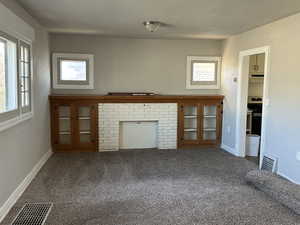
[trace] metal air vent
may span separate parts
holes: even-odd
[[[52,208],[53,204],[51,203],[31,203],[29,204],[25,204],[14,220],[12,224],[13,225],[43,225],[45,222]]]

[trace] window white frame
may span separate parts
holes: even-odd
[[[27,39],[20,38],[20,36],[18,36],[10,35],[11,32],[5,32],[0,30],[0,36],[1,34],[4,38],[6,36],[5,35],[13,37],[16,41],[17,45],[17,53],[16,57],[17,69],[17,96],[18,108],[12,112],[14,112],[13,116],[8,116],[7,119],[1,120],[0,123],[0,132],[12,127],[24,121],[28,120],[32,118],[34,113],[33,100],[32,95],[33,97],[33,65],[32,46],[32,42]],[[21,91],[20,82],[20,48],[22,44],[26,45],[29,49],[30,54],[29,55],[29,66],[30,76],[29,87],[30,85],[29,92],[29,107],[24,108],[24,106],[22,109],[21,102],[21,96],[20,89]],[[5,113],[0,113],[0,115],[6,116],[6,115],[11,112],[3,112]]]
[[[220,89],[221,69],[221,57],[193,56],[187,56],[186,75],[186,89]],[[195,62],[209,62],[214,63],[218,66],[215,67],[217,68],[216,73],[216,81],[212,82],[200,82],[202,81],[197,82],[193,82],[192,78],[193,76],[193,63]]]
[[[23,114],[28,113],[30,113],[32,109],[32,94],[33,90],[32,85],[33,81],[32,76],[33,67],[32,66],[32,48],[31,44],[21,40],[20,39],[18,48],[19,52],[18,57],[19,67],[18,72],[19,84],[19,97],[20,107]],[[27,89],[28,99],[28,104],[26,105],[22,105],[22,104],[24,100],[22,97],[22,93],[21,93],[23,88],[21,84],[22,84],[22,78],[25,84],[25,80],[28,79],[28,84],[29,88]],[[28,61],[22,64],[21,51],[21,47],[29,49],[28,50]],[[23,78],[24,74],[21,74],[21,68],[23,64],[23,70],[24,72],[26,68],[25,64],[28,64],[27,78]]]
[[[10,89],[12,87],[8,84],[8,80],[12,78],[8,76],[14,75],[13,81],[14,85],[14,89],[12,90],[6,90],[6,101],[8,96],[11,96],[10,100],[14,101],[14,103],[16,108],[10,109],[0,113],[0,122],[6,121],[7,120],[13,118],[18,115],[19,111],[18,97],[18,39],[17,39],[10,35],[4,32],[0,31],[0,35],[1,39],[3,39],[5,43],[7,43],[5,47],[5,56],[8,58],[5,58],[5,67],[6,83],[5,87]],[[6,42],[12,42],[15,46],[15,52],[10,52],[10,54],[9,55],[8,46],[9,44]],[[11,63],[14,62],[14,69],[11,65],[9,66],[10,62]],[[8,95],[8,92],[10,92],[10,95]]]
[[[54,89],[94,89],[94,56],[90,54],[83,54],[63,53],[53,53],[52,58],[52,65],[53,83],[52,85]],[[86,61],[87,63],[87,71],[86,69],[87,75],[86,73],[87,80],[83,82],[81,81],[74,81],[62,82],[60,79],[61,75],[60,74],[60,60],[73,60]]]

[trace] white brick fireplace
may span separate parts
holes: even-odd
[[[120,123],[122,122],[137,121],[135,122],[144,121],[157,121],[158,124],[157,129],[157,145],[159,149],[175,149],[177,146],[177,104],[175,103],[104,103],[98,105],[99,109],[99,151],[116,151],[120,149]]]

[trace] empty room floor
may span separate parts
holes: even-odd
[[[263,193],[246,184],[244,178],[248,171],[257,167],[253,162],[232,156],[218,149],[197,149],[193,150],[141,150],[99,153],[59,153],[52,156],[31,184],[5,219],[1,225],[9,225],[13,218],[25,203],[44,202],[53,202],[54,206],[45,225],[132,225],[137,224],[141,225],[210,224],[217,225],[221,224],[274,225],[300,224],[300,218],[291,211],[270,198]]]

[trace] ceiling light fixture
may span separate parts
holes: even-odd
[[[161,22],[157,21],[147,21],[143,22],[143,24],[148,31],[153,32],[157,31],[158,29],[162,24]]]

